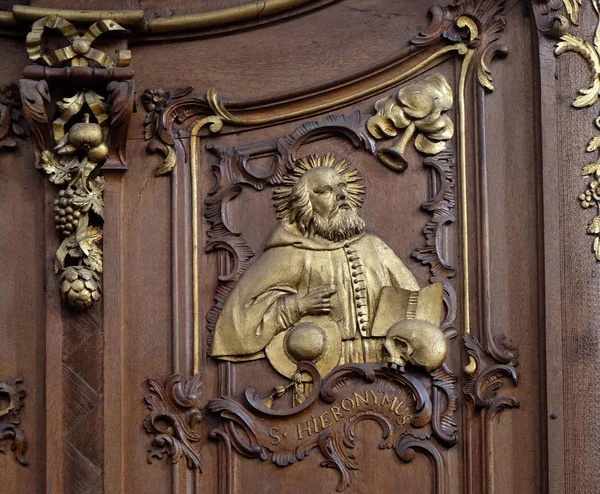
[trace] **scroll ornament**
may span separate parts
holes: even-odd
[[[589,86],[578,91],[579,95],[574,100],[572,104],[575,108],[583,108],[590,107],[597,103],[600,93],[600,0],[591,0],[594,9],[599,18],[595,33],[593,43],[570,34],[564,34],[556,46],[555,54],[558,56],[566,52],[574,52],[581,56],[587,63],[590,69],[591,77]],[[600,261],[600,136],[595,136],[589,142],[585,151],[598,153],[598,158],[584,166],[581,172],[582,176],[587,177],[587,184],[585,190],[578,196],[582,208],[595,211],[595,216],[588,222],[587,233],[594,237],[592,248],[596,261]],[[600,116],[595,121],[596,127],[600,129]]]
[[[559,38],[567,33],[571,25],[579,26],[580,12],[582,0],[538,0],[533,5],[534,12],[536,12],[536,21],[538,29],[547,36],[555,38]]]
[[[392,147],[380,147],[376,155],[380,161],[394,171],[401,172],[407,168],[408,164],[405,154],[407,148],[414,136],[414,146],[421,152],[428,155],[436,155],[446,148],[446,142],[454,135],[454,126],[449,116],[444,113],[451,109],[453,104],[452,91],[444,76],[440,74],[434,74],[422,80],[404,87],[394,96],[381,99],[375,103],[376,114],[368,120],[367,127],[370,134],[377,139],[396,137],[401,129],[404,133]]]
[[[149,153],[160,153],[163,157],[163,163],[155,172],[156,176],[167,174],[173,169],[176,163],[176,154],[174,148],[174,139],[168,132],[164,111],[173,100],[187,96],[192,91],[192,87],[186,87],[171,91],[167,91],[161,88],[150,89],[146,89],[143,94],[141,99],[145,109],[148,113],[144,121],[144,136],[146,140],[150,140],[147,147]]]
[[[6,453],[4,441],[9,441],[11,451],[13,451],[14,457],[21,465],[27,465],[28,461],[26,457],[27,449],[27,442],[25,438],[23,430],[19,427],[20,423],[20,415],[24,405],[24,401],[26,394],[23,388],[23,382],[22,378],[12,378],[7,381],[0,381],[0,453]]]
[[[24,125],[24,118],[20,98],[19,89],[15,83],[0,87],[0,149],[6,148],[13,149],[18,145],[13,137],[23,137],[27,134]]]
[[[273,395],[263,399],[256,393],[253,386],[247,386],[245,394],[246,406],[228,396],[210,400],[207,409],[223,418],[225,431],[214,429],[210,437],[216,440],[227,438],[227,443],[244,456],[272,462],[280,467],[288,467],[302,461],[317,449],[324,458],[320,466],[334,469],[340,474],[336,490],[340,492],[351,486],[354,474],[360,467],[355,455],[355,430],[363,420],[371,420],[379,424],[381,431],[378,449],[395,451],[399,459],[407,463],[415,459],[417,449],[432,458],[436,468],[436,484],[444,483],[444,463],[436,443],[449,447],[456,443],[456,423],[453,416],[457,401],[454,386],[456,379],[444,365],[427,376],[409,372],[405,373],[377,364],[346,364],[338,367],[326,377],[322,378],[317,369],[308,362],[301,362],[298,367],[312,376],[313,388],[306,400],[299,406],[274,409],[269,408]],[[435,388],[430,396],[429,387]],[[280,394],[276,387],[274,394]]]
[[[148,454],[148,463],[152,463],[152,458],[162,459],[166,455],[171,457],[172,463],[177,463],[180,459],[185,458],[188,468],[201,470],[201,457],[193,445],[201,440],[200,426],[202,419],[202,383],[200,374],[196,374],[190,377],[183,377],[179,373],[166,378],[158,379],[148,378],[149,390],[145,397],[145,401],[151,412],[145,419],[144,426],[147,433],[154,435]]]

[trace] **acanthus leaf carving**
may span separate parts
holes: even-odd
[[[499,392],[506,380],[516,386],[518,382],[518,374],[516,368],[518,364],[516,357],[513,361],[506,363],[500,362],[494,358],[482,347],[480,343],[469,334],[464,334],[465,345],[469,354],[476,361],[476,371],[469,376],[463,391],[476,407],[485,410],[489,420],[498,413],[507,408],[519,408],[519,402],[515,397],[503,395],[499,397]]]
[[[563,0],[563,3],[569,17],[571,23],[575,25],[579,25],[579,21],[580,9],[582,4],[582,0]]]
[[[11,84],[0,87],[0,149],[6,148],[10,149],[14,149],[17,145],[14,137],[23,137],[27,135],[25,127],[23,110],[18,86],[15,84]]]
[[[146,89],[143,94],[141,99],[145,109],[148,113],[144,121],[144,136],[145,140],[149,141],[147,148],[149,153],[160,153],[163,157],[163,164],[156,171],[156,176],[167,174],[172,170],[176,163],[176,157],[173,138],[168,127],[166,109],[173,101],[191,94],[192,87],[187,87],[174,90],[170,92],[160,88]]]
[[[419,371],[400,372],[374,364],[345,364],[337,368],[324,379],[314,379],[313,399],[300,405],[267,412],[268,420],[264,418],[262,407],[256,408],[256,397],[247,404],[260,414],[254,413],[230,397],[223,397],[209,401],[207,408],[225,419],[223,434],[218,430],[213,431],[210,436],[221,441],[225,436],[236,451],[246,457],[271,461],[280,467],[287,467],[303,460],[317,448],[323,456],[322,467],[336,469],[340,475],[336,491],[343,491],[352,484],[352,472],[360,470],[355,454],[355,429],[361,421],[370,420],[380,424],[382,435],[377,447],[382,450],[392,449],[403,462],[410,462],[414,457],[415,450],[420,450],[431,456],[436,466],[436,493],[442,492],[445,481],[444,462],[436,446],[428,439],[435,437],[448,447],[456,442],[456,427],[453,417],[457,402],[454,386],[455,378],[444,368],[437,371],[431,376],[421,375]],[[435,392],[431,397],[424,382],[431,379]],[[246,397],[255,396],[252,388],[246,392]],[[283,420],[292,416],[296,417],[292,424]],[[312,364],[304,362],[300,364],[305,370]],[[318,373],[314,367],[310,375]],[[446,397],[445,401],[440,397],[443,393]]]
[[[596,0],[591,0],[598,19],[593,42],[579,38],[567,33],[562,36],[556,46],[555,53],[557,57],[566,52],[572,52],[581,56],[588,65],[591,77],[588,86],[578,90],[579,95],[573,100],[572,106],[576,108],[583,108],[590,107],[596,104],[600,95],[600,2]],[[594,211],[594,216],[588,223],[586,233],[593,237],[591,249],[597,262],[600,262],[600,136],[596,136],[590,139],[585,152],[598,154],[598,158],[582,167],[581,174],[587,181],[585,189],[578,198],[583,209],[589,209]],[[595,126],[600,129],[600,116],[595,121]]]
[[[105,165],[106,168],[126,168],[127,164],[126,154],[127,140],[127,132],[129,125],[130,118],[134,108],[135,99],[134,97],[135,91],[133,79],[124,81],[116,81],[110,82],[107,86],[107,104],[109,109],[110,125],[110,133],[109,152]]]
[[[28,447],[23,430],[19,427],[21,422],[20,414],[24,406],[24,401],[26,393],[23,387],[23,379],[19,377],[11,378],[7,381],[0,381],[0,417],[0,453],[6,453],[5,446],[1,443],[8,441],[15,460],[22,465],[26,466],[28,463],[26,456]]]
[[[435,6],[430,9],[431,23],[427,30],[420,33],[411,40],[412,44],[421,47],[429,46],[443,38],[452,42],[463,42],[470,50],[474,50],[474,55],[479,83],[488,91],[493,91],[494,87],[492,81],[490,63],[495,56],[505,56],[508,52],[507,47],[498,41],[505,27],[504,13],[507,0],[475,0],[471,1],[462,1],[445,7]]]
[[[20,89],[24,113],[25,117],[28,122],[33,144],[36,161],[36,165],[39,165],[44,151],[52,148],[53,142],[48,124],[49,120],[45,105],[51,101],[48,85],[46,81],[41,81],[26,79],[20,80]]]
[[[166,456],[171,458],[173,464],[185,459],[188,468],[202,470],[200,455],[195,446],[202,438],[200,428],[202,420],[202,383],[200,373],[189,377],[177,374],[159,379],[148,378],[149,391],[145,394],[145,401],[150,411],[144,422],[144,427],[147,433],[154,436],[148,452],[147,460],[150,464],[153,458],[161,459]]]

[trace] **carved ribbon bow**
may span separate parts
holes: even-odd
[[[88,66],[90,61],[97,63],[100,67],[107,68],[115,67],[115,62],[104,52],[90,46],[100,35],[110,31],[127,31],[123,27],[114,21],[109,19],[96,22],[81,37],[73,24],[61,17],[52,15],[40,19],[34,23],[26,39],[26,47],[29,58],[33,61],[41,60],[49,66],[70,60],[72,66]],[[42,37],[47,29],[56,29],[69,41],[70,45],[55,50],[47,54],[42,54]],[[131,58],[129,50],[118,50],[117,66],[125,66],[129,64]]]

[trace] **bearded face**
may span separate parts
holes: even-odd
[[[318,236],[334,242],[342,241],[353,237],[363,232],[365,226],[356,209],[350,205],[347,199],[347,184],[343,176],[333,168],[319,167],[306,172],[293,189],[287,221],[296,225],[300,232],[308,236]]]

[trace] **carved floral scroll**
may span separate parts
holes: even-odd
[[[0,87],[0,149],[8,148],[13,150],[17,145],[14,137],[24,137],[27,135],[19,89],[16,83]]]
[[[373,420],[381,426],[382,433],[379,450],[393,449],[401,461],[410,462],[414,456],[407,453],[408,448],[421,449],[430,455],[436,466],[436,493],[441,493],[446,480],[444,464],[436,445],[426,439],[434,437],[444,445],[450,446],[456,442],[456,425],[452,414],[456,410],[455,379],[444,367],[436,371],[433,377],[434,394],[430,396],[426,382],[428,378],[410,373],[400,373],[391,369],[381,368],[376,364],[348,364],[338,367],[324,381],[309,363],[300,365],[313,376],[314,387],[310,396],[301,406],[274,410],[267,408],[251,386],[246,389],[247,408],[228,396],[209,401],[208,410],[221,415],[225,421],[225,431],[234,448],[244,456],[269,460],[282,468],[303,460],[317,447],[325,459],[320,466],[337,469],[339,476],[337,491],[342,491],[351,485],[353,472],[360,469],[354,455],[355,441],[355,429],[362,420]],[[213,430],[212,436],[216,439],[222,437]],[[445,411],[442,402],[447,403]]]
[[[581,56],[586,62],[589,67],[591,78],[588,86],[578,90],[579,95],[574,99],[572,105],[576,108],[583,108],[590,107],[596,104],[600,95],[600,3],[596,0],[590,1],[598,17],[598,22],[593,41],[588,41],[567,33],[562,36],[556,47],[555,54],[558,56],[566,52],[572,52]],[[580,174],[586,178],[586,187],[578,197],[581,207],[594,213],[594,217],[589,221],[586,232],[593,237],[592,250],[596,260],[600,262],[600,136],[595,136],[590,139],[586,148],[587,153],[596,153],[599,157],[583,167]],[[600,116],[595,121],[596,128],[600,129]]]
[[[197,374],[189,378],[177,375],[159,379],[148,378],[149,390],[145,397],[145,402],[151,411],[145,419],[144,426],[147,433],[154,436],[147,457],[149,464],[153,458],[161,459],[166,456],[171,458],[172,463],[176,463],[184,457],[188,468],[201,470],[201,457],[194,444],[202,439],[200,428],[202,417],[202,388],[201,375]]]
[[[26,393],[23,387],[23,382],[22,378],[12,378],[7,381],[0,381],[0,453],[6,453],[6,445],[11,450],[16,461],[25,466],[29,463],[26,456],[28,447],[24,432],[20,427],[22,410],[23,410]]]
[[[194,96],[189,88],[170,91],[158,88],[146,90],[142,98],[147,114],[144,124],[149,153],[160,153],[163,162],[156,175],[173,171],[179,152],[175,152],[178,137],[190,137],[189,155],[192,180],[192,203],[196,208],[201,200],[195,195],[203,128],[215,134],[223,128],[254,128],[291,121],[355,104],[367,97],[388,91],[376,104],[373,113],[342,113],[303,123],[296,131],[279,139],[230,147],[211,144],[207,149],[219,159],[214,167],[215,185],[205,200],[204,215],[210,226],[206,247],[207,253],[218,252],[218,283],[214,304],[207,317],[206,336],[201,333],[198,312],[194,307],[194,339],[206,337],[210,351],[213,332],[223,305],[255,254],[240,232],[231,229],[226,206],[240,196],[245,186],[260,190],[279,184],[298,156],[297,151],[302,144],[318,137],[342,136],[395,171],[402,171],[406,166],[406,149],[413,141],[431,175],[431,192],[421,206],[430,216],[424,228],[425,244],[414,251],[413,257],[430,268],[430,281],[443,283],[446,318],[442,324],[447,340],[462,332],[469,363],[465,369],[466,386],[462,389],[474,412],[493,417],[499,410],[518,406],[518,400],[511,396],[500,396],[499,389],[506,383],[517,384],[518,352],[489,329],[471,333],[469,303],[477,296],[469,290],[469,189],[467,185],[468,149],[467,125],[468,91],[490,92],[494,89],[490,68],[493,58],[507,54],[507,49],[500,41],[505,25],[505,0],[473,0],[430,9],[432,21],[428,29],[412,39],[412,45],[433,54],[422,60],[422,74],[410,70],[391,79],[389,85],[381,84],[372,92],[353,92],[350,83],[342,105],[333,96],[330,105],[311,106],[311,95],[299,97],[300,104],[292,111],[285,104],[274,100],[269,111],[223,101],[216,90],[209,90],[205,97]],[[211,437],[220,441],[226,450],[234,449],[246,456],[268,459],[281,466],[302,460],[311,449],[318,447],[326,459],[324,466],[334,466],[340,474],[340,489],[349,485],[350,471],[358,468],[352,457],[352,423],[343,433],[328,432],[329,427],[315,427],[314,444],[297,449],[283,448],[283,437],[269,435],[263,417],[255,417],[254,410],[269,415],[275,409],[263,406],[285,395],[285,389],[275,389],[271,395],[263,397],[247,389],[245,406],[225,394],[210,402],[209,409],[225,418],[224,428],[212,430]],[[448,447],[456,440],[457,432],[453,417],[459,401],[454,391],[454,378],[445,365],[430,375],[432,412],[431,435]],[[436,467],[436,492],[442,492],[444,463],[437,447],[408,433],[393,445],[400,459],[409,462],[417,451],[430,456]],[[460,225],[463,254],[461,260],[461,303],[453,286],[457,271],[444,247],[446,231],[456,220],[452,212],[456,202],[460,202]],[[442,74],[428,75],[426,68],[452,54],[461,61],[457,87],[452,89]],[[316,398],[324,388],[322,382],[302,405],[317,407],[323,403]],[[255,171],[251,162],[258,157],[272,159],[271,168]],[[376,144],[375,139],[398,137],[391,146]],[[227,370],[222,370],[219,380],[221,390],[226,389]],[[467,453],[469,468],[478,461],[476,451]],[[281,414],[301,414],[304,408],[293,407]],[[357,375],[369,374],[361,365],[353,367]],[[391,376],[389,369],[380,368],[373,372]],[[577,16],[576,5],[572,3],[570,15]],[[191,236],[197,241],[198,229],[196,224]],[[395,431],[382,425],[384,431],[394,436]],[[383,424],[386,418],[374,418]],[[246,434],[239,434],[238,425]]]

